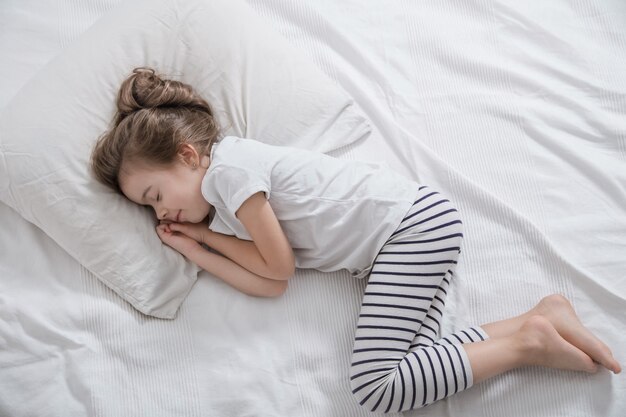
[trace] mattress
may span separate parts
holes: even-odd
[[[339,158],[372,160],[445,193],[457,205],[465,225],[465,240],[452,292],[448,298],[445,327],[450,330],[500,319],[524,312],[545,295],[558,292],[571,299],[584,324],[611,346],[618,361],[626,365],[626,256],[626,27],[626,4],[616,0],[593,2],[589,0],[520,3],[506,0],[467,2],[448,1],[248,0],[253,9],[292,43],[307,52],[314,62],[354,99],[371,120],[375,131],[369,138],[332,153]],[[0,203],[0,416],[368,416],[350,394],[348,375],[354,330],[366,281],[351,278],[347,272],[325,273],[298,269],[285,295],[275,300],[246,297],[203,271],[174,321],[152,319],[135,311],[38,229]],[[626,376],[602,371],[594,375],[530,367],[509,372],[406,416],[623,416],[626,405]],[[33,1],[4,1],[0,7],[0,108],[4,107],[23,84],[118,1]]]

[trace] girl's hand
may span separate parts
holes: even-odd
[[[207,238],[210,231],[208,227],[207,223],[175,223],[166,221],[162,221],[160,225],[165,225],[165,230],[168,231],[177,232],[186,236],[192,239],[201,244],[203,243],[207,243]]]
[[[177,232],[171,230],[171,225],[167,224],[160,224],[156,229],[158,235],[161,241],[179,252],[188,258],[191,253],[200,247],[199,243],[195,240],[181,233]]]

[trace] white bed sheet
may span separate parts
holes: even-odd
[[[330,1],[248,0],[251,5],[293,43],[309,52],[316,64],[348,91],[371,118],[377,132],[369,139],[336,153],[340,157],[384,161],[393,169],[443,191],[457,204],[465,223],[466,238],[448,311],[448,328],[495,320],[524,311],[542,296],[558,291],[572,299],[585,324],[607,341],[622,364],[626,364],[626,256],[626,74],[626,4],[616,0],[519,4],[513,1],[476,2]],[[272,301],[243,296],[204,272],[174,322],[148,318],[135,311],[66,254],[53,241],[6,206],[0,207],[0,416],[142,415],[149,416],[368,416],[351,397],[347,378],[353,333],[365,282],[352,279],[345,273],[326,274],[308,270],[298,271],[285,297]],[[594,376],[528,367],[506,374],[409,415],[480,416],[624,416],[626,377],[600,372]],[[74,2],[4,2],[0,7],[0,109],[26,80],[117,1]]]

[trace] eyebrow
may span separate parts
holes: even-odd
[[[147,187],[144,192],[142,196],[142,200],[140,201],[145,201],[146,195],[150,189],[151,187],[151,185]]]

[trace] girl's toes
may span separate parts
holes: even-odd
[[[612,359],[608,364],[604,365],[605,367],[614,373],[617,374],[621,373],[621,366],[613,357]]]

